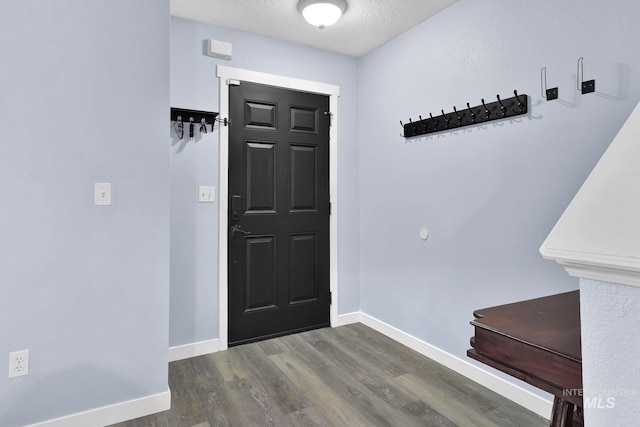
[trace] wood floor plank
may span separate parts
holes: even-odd
[[[276,354],[270,357],[298,388],[301,392],[305,394],[322,413],[329,418],[334,425],[341,426],[369,426],[373,425],[369,419],[358,411],[355,411],[351,403],[346,396],[339,395],[318,376],[309,365],[288,353]]]
[[[298,335],[285,338],[282,341],[293,349],[292,355],[309,365],[312,370],[336,393],[343,396],[349,396],[349,401],[353,409],[364,415],[372,425],[381,426],[389,426],[402,425],[407,427],[421,424],[408,413],[403,413],[390,406],[375,393],[360,382],[354,374],[358,370],[353,368],[363,363],[362,361],[348,360],[343,359],[341,363],[329,353],[316,350],[308,341],[311,331]]]
[[[248,375],[246,368],[241,362],[241,358],[239,356],[239,347],[234,347],[222,352],[213,353],[211,356],[213,362],[222,375],[225,382],[233,381],[239,378],[246,378]]]
[[[461,403],[475,408],[478,412],[490,414],[489,418],[496,418],[496,414],[503,414],[508,407],[520,408],[512,403],[498,410],[498,406],[505,402],[505,398],[479,384],[472,381],[452,370],[428,358],[405,346],[397,345],[387,337],[362,324],[355,324],[353,328],[348,328],[344,332],[352,335],[356,334],[364,339],[363,345],[371,351],[377,349],[383,352],[391,360],[401,365],[404,371],[415,375],[455,396]],[[522,418],[514,420],[515,425],[545,425],[546,421],[541,417],[526,411]],[[511,425],[509,421],[504,421],[504,425]],[[518,409],[511,414],[512,418]],[[372,346],[368,347],[372,342]]]
[[[299,391],[295,386],[262,349],[261,345],[257,344],[250,346],[245,346],[243,355],[253,377],[257,379],[262,387],[274,403],[285,414],[289,414],[295,412],[300,411],[309,406],[309,401]]]
[[[293,426],[317,427],[338,427],[331,423],[325,415],[320,411],[313,407],[309,407],[299,411],[297,411],[288,415],[289,420]]]
[[[421,426],[542,427],[548,425],[548,421],[362,324],[355,324],[336,328],[326,328],[239,346],[221,352],[169,363],[169,383],[172,395],[172,408],[168,411],[118,424],[111,427],[160,427],[275,426],[279,427],[318,426],[332,427],[357,426],[387,426],[400,427]]]
[[[232,391],[228,385],[218,367],[217,361],[223,358],[216,358],[214,354],[210,354],[201,357],[193,358],[194,362],[194,366],[197,371],[198,375],[193,381],[196,388],[200,403],[203,411],[207,414],[210,426],[228,427],[236,425],[247,425],[250,423],[246,418],[242,407],[235,398]]]
[[[208,416],[202,409],[196,389],[192,385],[198,373],[194,368],[194,359],[186,359],[174,364],[171,368],[171,377],[170,388],[172,385],[176,392],[172,391],[171,404],[172,408],[171,415],[176,419],[170,420],[177,424],[191,426],[204,423],[208,421]]]
[[[328,358],[340,366],[348,367],[350,375],[381,398],[388,404],[395,408],[401,408],[412,403],[415,399],[408,399],[389,383],[388,378],[378,364],[369,357],[370,355],[360,355],[357,351],[353,352],[351,348],[348,344],[337,341],[324,339],[325,335],[315,331],[302,335],[306,341],[315,348],[319,353]]]
[[[457,427],[458,426],[448,419],[443,415],[436,411],[423,401],[417,400],[403,407],[403,409],[421,420],[423,426],[453,427]]]
[[[399,387],[404,389],[408,392],[412,392],[416,393],[416,397],[434,409],[456,425],[486,427],[495,427],[498,425],[488,419],[482,414],[452,398],[452,396],[417,377],[412,374],[406,374],[390,380]]]
[[[338,350],[334,342],[314,339],[311,332],[307,339],[330,358],[338,361],[342,364],[351,366],[351,373],[356,379],[383,399],[390,406],[401,410],[413,416],[415,424],[424,425],[456,425],[449,422],[444,416],[424,402],[416,399],[414,393],[408,393],[403,389],[394,386],[378,368],[381,363],[387,366],[386,373],[407,371],[406,369],[393,365],[397,363],[408,364],[393,349],[389,344],[388,338],[383,338],[388,342],[382,342],[372,348],[368,348],[364,346],[359,349],[352,345],[345,346],[343,351]],[[377,332],[369,329],[361,330],[361,336],[365,343],[371,342]],[[426,359],[421,355],[419,360],[411,360],[410,363],[424,363]],[[384,351],[380,358],[387,360],[380,360],[376,351]],[[409,422],[404,419],[405,425]]]
[[[281,340],[275,339],[270,339],[268,340],[260,341],[256,343],[262,350],[265,354],[270,355],[278,354],[286,351],[286,347],[282,344]]]
[[[364,334],[360,333],[349,325],[348,327],[341,327],[335,328],[334,332],[337,342],[341,344],[348,352],[359,359],[366,360],[378,367],[379,371],[385,374],[388,378],[392,378],[407,373],[406,369],[399,363],[391,357],[389,357],[387,349],[378,345],[372,345],[371,338],[376,336],[376,334]],[[368,332],[374,332],[372,329]]]

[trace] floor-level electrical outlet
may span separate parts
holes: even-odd
[[[20,351],[12,352],[9,355],[9,378],[21,376],[28,375],[29,371],[29,350],[24,350]]]

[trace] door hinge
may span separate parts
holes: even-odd
[[[329,291],[329,305],[332,305],[333,304],[332,297],[332,293],[333,292]]]
[[[332,204],[333,203],[329,202],[329,215],[332,215]]]
[[[226,84],[229,86],[240,86],[240,80],[232,79],[231,80],[230,78],[226,80]]]

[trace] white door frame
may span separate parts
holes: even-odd
[[[217,76],[219,80],[219,118],[224,119],[229,117],[229,99],[228,80],[238,80],[325,95],[329,95],[329,106],[332,117],[330,130],[329,153],[329,188],[331,205],[330,226],[330,289],[332,296],[332,303],[330,307],[330,322],[332,326],[337,324],[338,302],[338,246],[337,242],[338,226],[338,187],[337,183],[338,147],[338,98],[340,90],[339,86],[304,80],[218,65],[217,70]],[[219,344],[220,350],[226,350],[228,346],[228,249],[227,245],[228,209],[228,191],[229,135],[228,126],[220,125],[219,130],[219,256],[218,262],[219,310]]]

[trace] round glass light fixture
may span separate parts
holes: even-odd
[[[347,4],[345,0],[300,0],[298,4],[298,9],[307,22],[312,25],[322,29],[337,22],[346,9],[347,8]]]

